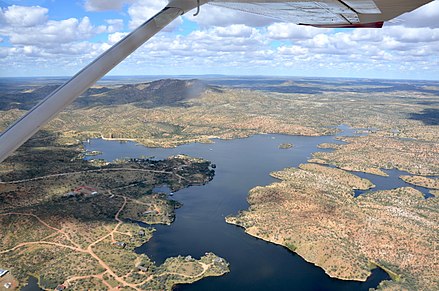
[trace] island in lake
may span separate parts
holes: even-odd
[[[0,166],[0,269],[7,270],[0,282],[14,288],[24,286],[30,276],[37,277],[39,286],[47,290],[66,287],[72,289],[171,290],[174,285],[192,283],[208,276],[220,276],[230,271],[227,260],[208,251],[197,259],[190,255],[170,257],[159,265],[144,254],[138,254],[133,250],[152,239],[155,225],[173,223],[176,209],[183,206],[165,193],[156,193],[153,188],[166,185],[174,192],[192,185],[205,185],[215,176],[210,161],[184,156],[175,156],[162,160],[129,157],[110,162],[99,158],[99,152],[86,152],[81,142],[91,138],[133,141],[152,147],[171,147],[196,142],[211,143],[214,138],[233,139],[271,133],[317,137],[336,134],[338,125],[345,124],[358,129],[359,135],[338,138],[337,142],[322,143],[319,151],[298,167],[279,169],[270,175],[279,180],[273,184],[252,189],[248,197],[249,209],[236,213],[225,213],[227,222],[243,227],[248,234],[284,246],[325,271],[329,276],[345,280],[365,281],[372,269],[378,267],[386,271],[393,279],[381,282],[378,288],[390,290],[439,290],[437,255],[439,208],[437,200],[439,168],[439,83],[431,81],[407,81],[324,79],[231,79],[165,80],[124,84],[95,85]],[[59,85],[17,81],[3,86],[0,108],[0,129],[4,128]],[[408,186],[376,192],[371,181],[360,177],[362,173],[385,177],[387,169],[397,169],[406,173],[400,177]],[[429,188],[430,198],[418,191],[417,187]],[[286,142],[280,148],[291,148],[288,153],[297,149]],[[363,193],[356,198],[355,191]]]
[[[294,145],[290,143],[283,143],[279,145],[279,148],[282,149],[289,149],[293,148]]]

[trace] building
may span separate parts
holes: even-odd
[[[143,266],[139,265],[138,267],[137,265],[138,270],[142,272],[148,272],[148,267]]]
[[[223,261],[223,259],[221,258],[216,258],[212,261],[215,263],[222,263]]]
[[[0,278],[4,276],[8,273],[10,272],[7,270],[0,269]]]
[[[126,247],[126,243],[124,242],[116,242],[113,244],[119,247],[124,248]]]
[[[159,213],[155,210],[150,210],[149,211],[145,211],[144,210],[143,215],[155,214],[154,215]]]
[[[185,261],[191,261],[192,259],[193,258],[189,255],[185,257]]]
[[[91,196],[97,195],[98,193],[96,189],[88,186],[81,186],[77,188],[73,191],[78,195]]]

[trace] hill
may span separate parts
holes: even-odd
[[[164,106],[182,106],[182,102],[192,99],[197,98],[210,87],[203,82],[195,79],[191,80],[162,79],[157,81],[134,84],[99,86],[92,87],[88,90],[74,102],[73,107],[76,109],[100,106],[114,106],[124,104],[131,104],[137,107],[144,108],[152,108]],[[0,96],[0,110],[8,110],[15,109],[28,110],[62,84],[49,84],[47,85],[31,85],[10,89],[3,92]]]

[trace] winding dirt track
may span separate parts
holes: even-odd
[[[103,169],[91,170],[71,172],[47,175],[29,179],[18,180],[12,181],[5,181],[7,182],[0,181],[0,184],[17,184],[29,182],[33,181],[37,181],[49,178],[60,177],[78,174],[91,173],[105,172],[118,171],[132,171],[139,172],[160,173],[174,175],[180,179],[183,180],[188,180],[186,178],[176,173],[167,171],[151,170],[142,169],[124,168],[113,168],[115,169],[109,168],[111,169]]]
[[[85,276],[74,276],[67,279],[63,284],[68,287],[72,282],[89,278],[94,278],[102,281],[103,284],[108,287],[108,290],[117,290],[113,287],[105,280],[104,275],[110,276],[119,283],[121,287],[130,287],[136,290],[143,290],[138,287],[157,277],[157,275],[151,275],[142,282],[137,284],[130,283],[126,281],[127,275],[121,277],[116,274],[105,261],[94,252],[93,247],[110,237],[113,243],[115,242],[114,233],[122,233],[117,230],[123,223],[119,216],[127,205],[128,200],[135,203],[144,204],[140,201],[121,195],[114,195],[123,198],[123,202],[116,214],[114,218],[118,224],[106,234],[90,244],[85,249],[76,243],[63,228],[60,229],[49,224],[36,215],[31,213],[25,213],[13,212],[0,214],[0,216],[26,216],[34,218],[43,226],[54,231],[43,239],[39,241],[27,242],[20,243],[12,248],[5,250],[0,250],[0,254],[3,254],[34,245],[45,245],[68,249],[78,253],[87,254],[94,258],[105,271],[101,274],[92,274]],[[122,168],[117,168],[113,169],[101,169],[70,172],[49,175],[28,179],[4,182],[0,181],[0,184],[19,184],[28,182],[44,180],[44,179],[61,177],[87,173],[114,172],[130,171],[141,172],[155,173],[173,175],[181,180],[187,180],[186,178],[172,171],[148,170],[144,169]],[[52,242],[47,240],[58,236],[59,235],[65,238],[68,244]],[[203,269],[201,273],[193,277],[198,277],[203,275],[208,270],[210,265],[200,262]],[[118,190],[134,186],[132,185],[111,189],[113,190]],[[185,277],[191,277],[184,274],[168,273],[178,275]],[[158,276],[163,276],[169,274],[165,272]],[[107,191],[111,195],[111,190]],[[125,233],[123,234],[130,235]]]
[[[21,216],[30,216],[35,218],[44,226],[57,232],[68,239],[74,246],[65,245],[63,244],[45,241],[25,242],[17,245],[11,249],[0,251],[1,254],[14,251],[20,248],[35,245],[49,245],[69,249],[77,252],[89,254],[92,257],[105,269],[104,273],[100,275],[78,276],[69,278],[63,283],[66,287],[74,281],[89,278],[95,278],[99,279],[111,290],[113,289],[109,283],[102,276],[106,273],[112,276],[115,280],[119,282],[121,286],[127,286],[137,290],[142,290],[137,287],[141,284],[134,284],[127,282],[116,274],[99,256],[95,254],[92,248],[97,244],[115,233],[123,222],[119,217],[127,203],[127,197],[122,196],[124,200],[123,204],[115,215],[115,219],[118,223],[109,233],[90,244],[85,250],[77,244],[61,229],[52,226],[47,223],[34,214],[26,213],[16,213],[18,212],[0,214],[0,216],[18,215]]]
[[[88,245],[86,249],[80,247],[80,245],[74,242],[67,233],[63,230],[50,225],[34,214],[13,212],[0,214],[0,216],[12,216],[12,215],[33,217],[44,226],[54,231],[55,232],[45,238],[51,237],[55,234],[58,234],[66,238],[72,245],[68,245],[47,241],[24,242],[17,245],[12,248],[6,250],[0,251],[0,254],[2,254],[15,251],[21,248],[36,245],[48,245],[62,248],[66,248],[76,252],[88,254],[98,262],[99,264],[105,271],[100,274],[94,274],[83,276],[74,276],[69,278],[63,283],[66,287],[71,286],[73,282],[86,279],[93,278],[100,280],[110,291],[118,290],[118,286],[113,287],[105,280],[104,275],[106,274],[112,277],[124,287],[129,287],[138,291],[143,290],[139,287],[155,278],[169,274],[179,275],[185,277],[201,277],[209,268],[211,264],[200,263],[203,269],[201,273],[196,276],[188,276],[188,275],[171,272],[166,272],[159,275],[151,275],[141,282],[136,284],[130,283],[125,280],[126,276],[120,277],[93,251],[93,247],[110,236],[114,242],[114,233],[119,233],[118,229],[124,222],[120,219],[120,215],[126,206],[128,201],[129,200],[135,200],[122,195],[115,195],[123,198],[123,203],[116,214],[114,218],[118,223],[110,232]],[[112,194],[110,190],[108,194]]]

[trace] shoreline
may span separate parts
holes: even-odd
[[[270,243],[286,248],[289,251],[299,256],[308,263],[309,263],[323,270],[325,274],[331,278],[340,280],[345,281],[350,281],[365,282],[369,279],[372,274],[371,271],[375,268],[371,268],[369,273],[367,277],[363,279],[355,278],[342,278],[334,276],[327,272],[325,268],[309,260],[301,254],[291,249],[287,246],[279,242],[272,240],[264,238],[255,234],[250,233],[245,227],[237,223],[230,220],[234,216],[225,216],[225,222],[229,224],[243,229],[245,233],[257,239]],[[381,266],[371,261],[369,262],[377,267],[376,268],[380,268],[392,277],[394,273],[390,274],[388,269]]]

